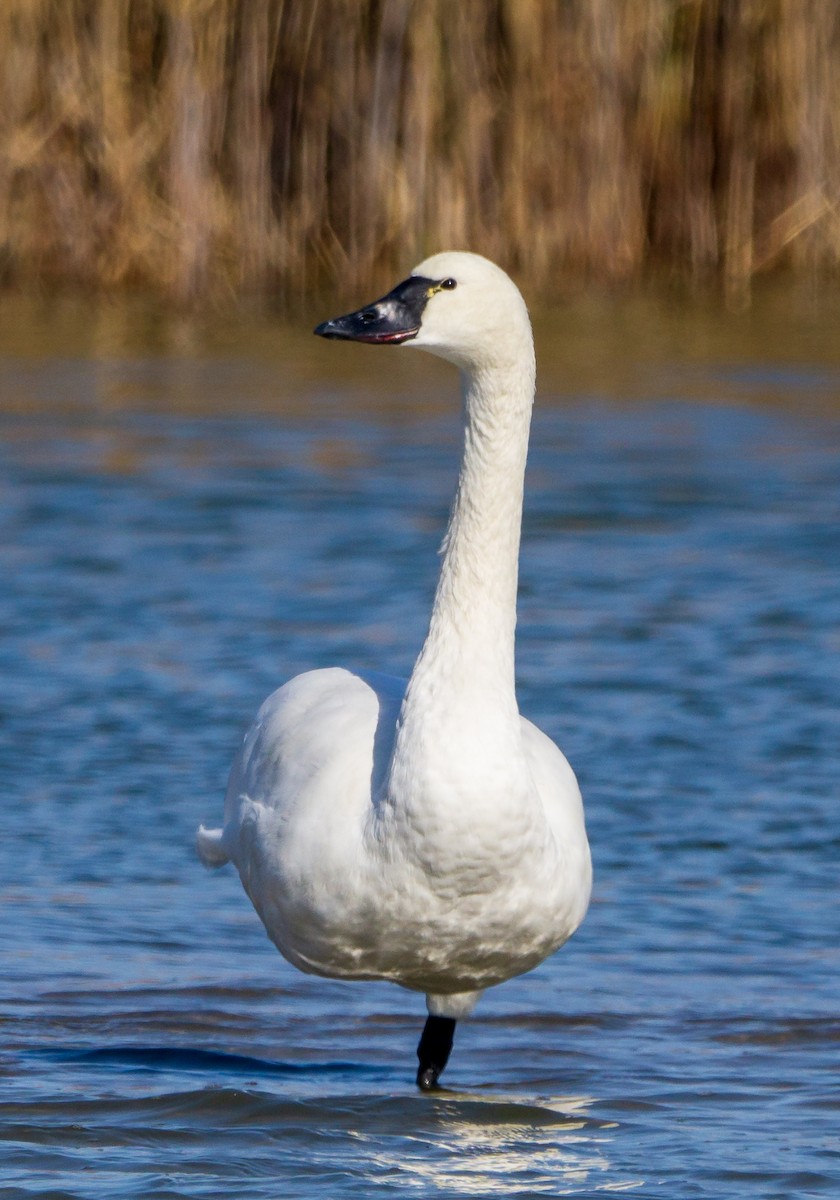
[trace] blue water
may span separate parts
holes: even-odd
[[[458,418],[437,405],[381,414],[335,384],[295,416],[249,404],[247,368],[223,374],[231,415],[189,415],[144,403],[142,384],[120,405],[89,403],[99,367],[62,361],[0,371],[19,401],[0,418],[1,829],[0,1197],[212,1198],[583,1196],[627,1190],[644,1197],[832,1197],[840,1194],[840,708],[840,417],[800,399],[801,375],[750,362],[737,377],[708,364],[708,403],[694,396],[628,404],[586,395],[542,395],[532,437],[522,556],[518,672],[521,707],[563,746],[583,786],[597,876],[593,906],[576,938],[538,971],[490,992],[458,1035],[442,1093],[416,1094],[414,1050],[424,1017],[422,998],[381,984],[343,984],[301,976],[272,949],[232,870],[207,874],[192,855],[195,824],[219,819],[228,765],[242,727],[268,692],[296,670],[335,663],[406,673],[423,635],[457,462]],[[714,398],[721,379],[739,394],[738,404]]]

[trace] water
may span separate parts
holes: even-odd
[[[442,1093],[420,1096],[412,1087],[423,998],[378,984],[343,984],[300,976],[272,949],[233,872],[205,873],[191,853],[195,824],[219,818],[227,768],[241,726],[276,683],[302,668],[336,663],[406,672],[422,636],[456,464],[458,434],[449,373],[396,351],[357,351],[284,344],[284,371],[251,346],[237,355],[148,339],[145,356],[85,347],[76,357],[7,352],[0,369],[5,404],[0,455],[2,724],[0,1197],[298,1198],[587,1196],[625,1190],[644,1197],[831,1197],[840,1191],[838,820],[840,652],[840,427],[837,364],[699,354],[688,364],[668,346],[618,381],[564,395],[550,372],[534,425],[523,544],[518,667],[521,707],[563,745],[583,785],[596,869],[595,899],[584,927],[551,962],[489,994],[459,1031]],[[377,375],[380,353],[388,356],[388,380],[409,399],[393,401]]]

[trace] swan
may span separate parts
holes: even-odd
[[[303,971],[343,979],[381,979],[425,993],[428,1015],[418,1047],[417,1086],[433,1090],[449,1058],[456,1022],[470,1014],[483,990],[535,967],[570,938],[585,916],[591,891],[591,863],[580,790],[568,761],[550,739],[517,711],[514,672],[517,579],[525,464],[535,381],[533,337],[526,306],[516,286],[499,267],[475,253],[449,252],[431,256],[383,298],[351,314],[326,321],[313,332],[325,338],[422,348],[455,364],[462,371],[464,448],[428,631],[408,681],[370,671],[337,667],[304,672],[284,684],[264,701],[232,764],[222,828],[197,830],[197,853],[208,867],[232,861],[270,938],[287,960]]]

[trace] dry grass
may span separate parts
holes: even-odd
[[[536,290],[551,293],[570,272],[614,281],[663,267],[696,280],[719,277],[732,295],[744,292],[757,272],[777,267],[836,272],[840,263],[840,9],[824,0],[356,0],[2,0],[0,17],[0,270],[7,281],[68,280],[98,286],[151,285],[183,299],[217,290],[278,289],[287,296],[347,277],[354,292],[440,247],[471,247],[503,262]]]

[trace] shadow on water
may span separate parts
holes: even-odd
[[[408,1083],[394,1091],[394,1070],[358,1061],[283,1062],[198,1048],[109,1045],[82,1049],[32,1050],[31,1056],[73,1074],[72,1094],[46,1103],[0,1102],[0,1136],[11,1149],[11,1170],[42,1160],[56,1185],[64,1178],[72,1190],[73,1160],[86,1151],[96,1154],[99,1170],[124,1178],[124,1186],[161,1186],[162,1180],[189,1181],[195,1189],[236,1186],[238,1195],[264,1195],[268,1180],[283,1177],[283,1196],[307,1196],[340,1183],[341,1195],[367,1195],[365,1188],[411,1194],[429,1188],[441,1196],[514,1196],[576,1194],[611,1179],[610,1190],[637,1187],[641,1180],[617,1180],[611,1172],[609,1148],[617,1123],[592,1115],[592,1098],[507,1092],[490,1085],[467,1093],[447,1086],[430,1095],[418,1093]],[[130,1076],[140,1073],[149,1080],[140,1092],[131,1093]],[[178,1081],[202,1079],[202,1085],[185,1088]],[[153,1163],[159,1181],[150,1180]]]
[[[318,1195],[333,1182],[344,1195],[366,1195],[365,1187],[411,1193],[427,1187],[444,1196],[517,1196],[566,1194],[610,1180],[610,1190],[636,1187],[641,1180],[618,1180],[611,1172],[608,1148],[617,1123],[590,1115],[592,1100],[583,1097],[461,1093],[445,1088],[430,1096],[406,1090],[369,1093],[359,1090],[360,1079],[375,1073],[359,1063],[281,1064],[243,1056],[191,1050],[118,1048],[51,1054],[52,1061],[81,1067],[80,1084],[86,1067],[147,1072],[169,1086],[159,1087],[151,1080],[144,1095],[88,1099],[83,1093],[47,1104],[0,1103],[0,1136],[10,1150],[9,1169],[33,1180],[48,1171],[55,1186],[67,1186],[73,1195],[74,1160],[86,1151],[96,1154],[98,1173],[123,1178],[123,1186],[149,1186],[149,1179],[189,1182],[199,1195],[206,1189],[234,1185],[238,1195],[265,1195],[266,1180],[283,1179],[283,1196]],[[208,1083],[199,1089],[172,1088],[172,1073],[213,1079],[242,1074],[242,1084]],[[281,1080],[306,1075],[318,1078],[318,1094],[277,1091]]]
[[[114,1067],[121,1071],[196,1073],[204,1075],[245,1075],[249,1077],[276,1076],[282,1077],[299,1075],[352,1077],[378,1074],[377,1069],[363,1064],[347,1062],[302,1063],[269,1061],[243,1055],[198,1049],[161,1047],[109,1046],[90,1050],[71,1050],[46,1052],[57,1061]]]

